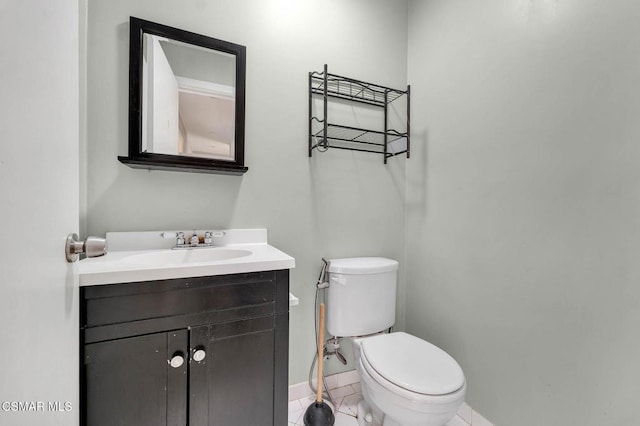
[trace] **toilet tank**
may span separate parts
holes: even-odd
[[[329,286],[327,290],[326,311],[326,319],[327,329],[330,334],[341,337],[366,335],[382,331],[392,326],[395,320],[396,295],[398,262],[394,260],[380,257],[361,257],[353,258],[331,259],[327,268]]]

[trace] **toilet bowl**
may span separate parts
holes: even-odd
[[[360,426],[443,426],[456,415],[458,409],[463,403],[466,390],[466,381],[462,370],[456,361],[444,351],[433,344],[404,332],[385,333],[395,323],[397,261],[384,258],[362,257],[330,260],[327,267],[329,286],[327,292],[327,329],[333,336],[350,338],[353,342],[354,358],[361,383],[363,399],[358,405],[358,422]]]
[[[397,332],[369,337],[352,339],[357,371],[361,381],[362,391],[365,403],[358,406],[359,425],[378,426],[443,426],[454,417],[464,401],[466,390],[466,382],[461,369],[454,359],[445,352],[430,343],[403,332]]]

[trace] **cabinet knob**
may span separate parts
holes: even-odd
[[[204,349],[199,349],[195,351],[193,355],[193,360],[197,362],[199,362],[205,359],[206,355],[206,353]]]
[[[173,368],[177,368],[181,367],[184,363],[184,357],[181,353],[177,353],[170,359],[169,363]]]

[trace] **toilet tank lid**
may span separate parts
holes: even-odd
[[[349,274],[369,274],[382,273],[392,271],[396,271],[398,268],[398,263],[396,260],[380,257],[359,257],[355,258],[342,258],[329,260],[328,272],[332,273]]]

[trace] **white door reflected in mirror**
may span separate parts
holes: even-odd
[[[142,152],[206,158],[228,161],[235,161],[235,114],[236,84],[235,79],[236,59],[234,55],[150,34],[143,35],[142,127]]]

